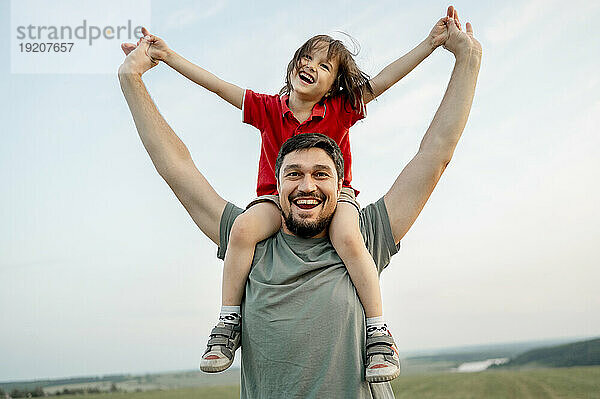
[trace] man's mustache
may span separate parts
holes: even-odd
[[[303,197],[304,198],[314,198],[323,201],[327,198],[326,197],[325,195],[319,192],[304,192],[300,191],[294,194],[289,194],[288,199],[290,203],[294,201],[297,198]]]

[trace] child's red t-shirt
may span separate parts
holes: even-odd
[[[351,166],[351,155],[348,131],[350,127],[365,116],[358,113],[341,97],[327,98],[315,105],[309,118],[304,122],[300,124],[290,110],[287,104],[288,96],[268,95],[255,93],[250,90],[245,90],[242,109],[243,121],[259,129],[261,133],[261,149],[257,187],[257,196],[277,193],[277,185],[275,173],[275,162],[279,151],[284,142],[293,136],[304,133],[321,133],[333,139],[340,147],[344,160],[344,179],[343,186],[351,188],[350,184],[352,179]]]

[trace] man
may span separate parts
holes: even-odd
[[[316,135],[302,135],[285,143],[276,166],[282,212],[282,230],[257,246],[252,269],[248,280],[242,318],[242,398],[375,398],[393,397],[389,383],[368,385],[363,379],[364,313],[346,270],[327,238],[328,222],[333,214],[341,187],[340,168],[335,149]],[[361,211],[361,232],[380,272],[398,248],[399,242],[417,218],[450,160],[466,123],[472,102],[481,58],[481,46],[474,37],[471,25],[467,23],[465,32],[461,31],[456,11],[449,6],[448,38],[443,46],[455,55],[456,61],[447,90],[416,155],[403,170],[384,197]],[[124,44],[123,49],[128,55],[119,69],[119,80],[141,139],[158,172],[169,185],[200,229],[219,246],[219,257],[224,258],[230,229],[236,216],[242,211],[219,196],[196,168],[187,149],[159,113],[142,82],[141,75],[157,64],[145,54],[149,43],[143,39],[138,46]],[[300,207],[295,200],[317,197],[318,205],[312,208]]]

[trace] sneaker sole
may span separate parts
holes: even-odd
[[[222,361],[206,360],[202,359],[200,363],[200,370],[207,373],[216,373],[221,372],[229,368],[234,361],[228,361],[228,359],[219,359]]]
[[[375,373],[371,372],[366,375],[366,381],[371,383],[386,382],[390,381],[396,378],[400,375],[401,371],[399,368],[394,374],[390,375],[391,374]]]

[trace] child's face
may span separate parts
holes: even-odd
[[[338,58],[327,59],[328,51],[328,43],[323,43],[317,45],[313,51],[304,55],[301,60],[299,65],[292,74],[291,79],[291,84],[296,95],[315,101],[320,101],[330,90],[337,76],[338,68]]]

